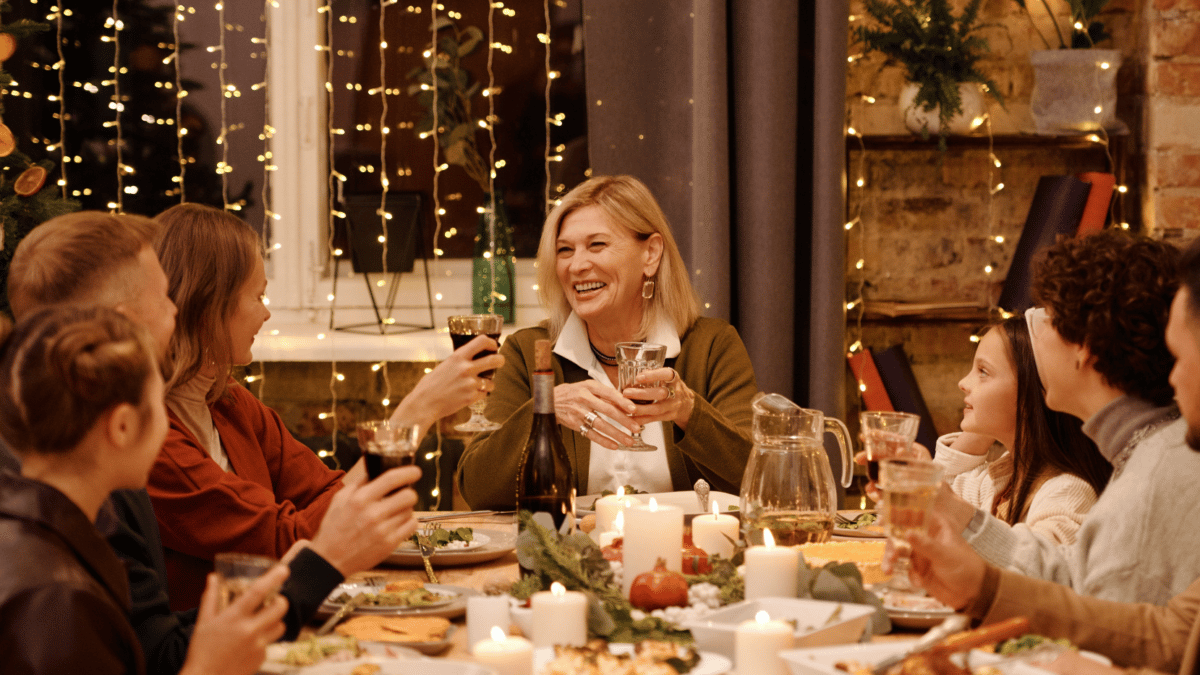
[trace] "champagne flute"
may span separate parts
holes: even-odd
[[[925,530],[927,518],[938,492],[942,469],[931,462],[906,459],[885,459],[880,462],[881,487],[884,493],[884,513],[886,530],[890,545],[897,553],[889,588],[899,591],[911,591],[916,589],[910,577],[911,559],[911,546],[908,541],[908,536]]]
[[[644,388],[634,384],[638,375],[644,371],[660,368],[664,365],[666,348],[664,345],[642,342],[625,342],[616,344],[618,367],[618,390],[623,393],[627,388]],[[653,451],[657,448],[644,442],[641,437],[641,431],[632,434],[633,442],[627,446],[619,445],[617,449],[632,451]],[[630,398],[636,405],[651,405],[654,400]]]
[[[455,351],[479,335],[486,335],[499,342],[503,317],[493,314],[451,316],[448,320],[449,330]],[[501,425],[488,419],[484,413],[486,406],[486,397],[469,405],[472,413],[470,420],[455,427],[458,431],[470,432],[493,431],[501,428]],[[473,358],[477,359],[497,353],[493,350],[483,349]],[[495,369],[479,373],[480,378],[493,379]]]

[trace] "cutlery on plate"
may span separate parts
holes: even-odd
[[[844,515],[839,512],[835,512],[835,523],[845,525],[853,524],[857,520]]]
[[[968,616],[956,614],[947,618],[940,624],[931,629],[920,638],[908,649],[880,660],[871,666],[871,675],[883,675],[888,670],[908,657],[915,654],[929,649],[950,635],[963,630],[968,624]]]
[[[430,556],[434,553],[434,548],[427,534],[418,532],[417,535],[417,542],[421,555],[429,582],[437,584],[438,580],[431,563]]]
[[[339,608],[315,633],[316,636],[322,636],[327,634],[350,613],[364,602],[368,596],[363,592],[352,597]]]

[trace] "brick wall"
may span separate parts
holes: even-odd
[[[1007,104],[1003,107],[988,99],[992,134],[1009,139],[990,150],[985,142],[951,144],[947,153],[914,141],[911,147],[860,151],[852,140],[848,145],[848,219],[861,215],[861,223],[847,231],[847,298],[855,298],[860,282],[866,299],[917,302],[970,302],[986,306],[997,294],[1008,268],[1040,176],[1106,169],[1111,163],[1102,145],[1077,150],[1034,137],[1015,138],[1035,132],[1029,109],[1034,80],[1028,52],[1045,47],[1029,18],[1013,0],[987,0],[980,14],[991,51],[980,68],[994,79]],[[1191,128],[1200,124],[1200,0],[1112,0],[1101,17],[1113,39],[1099,46],[1121,51],[1124,61],[1118,73],[1118,117],[1130,127],[1130,135],[1111,139],[1118,177],[1130,190],[1117,201],[1117,219],[1156,233],[1166,228],[1200,228],[1200,135]],[[961,419],[962,396],[956,382],[968,372],[975,348],[968,337],[986,321],[865,320],[859,333],[855,310],[849,312],[851,341],[858,337],[872,349],[903,343],[940,433],[956,430]],[[906,79],[902,66],[885,64],[878,55],[857,59],[863,46],[851,43],[847,88],[848,123],[865,136],[907,134],[896,101]],[[1041,2],[1030,2],[1043,35],[1055,42],[1051,25],[1040,18]],[[849,417],[855,418],[859,405],[848,369]],[[852,28],[864,22],[861,2],[852,2]],[[1169,96],[1155,90],[1153,83],[1168,80],[1177,91]],[[1065,16],[1065,1],[1052,0],[1049,4]],[[1005,187],[993,195],[989,188],[1000,183]],[[861,190],[854,185],[860,175],[866,183]],[[951,0],[958,11],[966,0]],[[992,153],[1002,166],[992,165]]]
[[[1200,231],[1200,0],[1149,0],[1146,12],[1146,31],[1149,37],[1148,72],[1147,141],[1145,191],[1148,197],[1144,205],[1145,220],[1168,237],[1191,237]]]

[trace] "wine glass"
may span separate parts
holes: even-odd
[[[618,390],[623,393],[627,388],[644,388],[634,384],[638,375],[644,371],[660,368],[664,365],[666,348],[664,345],[642,342],[625,342],[616,344],[618,367]],[[653,451],[657,448],[644,442],[641,437],[641,431],[632,434],[633,441],[629,446],[619,445],[617,449],[633,451]],[[654,400],[630,398],[637,405],[650,405]]]
[[[363,455],[369,480],[374,480],[387,470],[392,468],[413,465],[423,429],[422,425],[402,421],[396,422],[389,420],[372,420],[358,423],[356,430],[360,448]]]
[[[884,494],[884,514],[886,530],[890,545],[897,553],[889,588],[899,591],[911,591],[916,589],[910,578],[911,548],[907,538],[915,533],[925,531],[928,514],[936,498],[943,469],[931,462],[908,459],[885,459],[880,462],[880,485]]]
[[[860,413],[860,424],[863,442],[867,457],[867,473],[871,481],[879,483],[879,463],[881,459],[896,458],[914,458],[912,446],[919,428],[920,418],[915,414],[900,412],[866,411]]]
[[[504,317],[494,314],[452,315],[448,320],[448,326],[455,351],[479,335],[487,335],[498,342]],[[484,413],[486,406],[486,396],[470,405],[472,415],[469,420],[454,427],[459,431],[470,432],[493,431],[501,428],[501,425],[486,418]],[[477,359],[494,354],[495,350],[483,349],[473,358]],[[479,373],[480,378],[493,379],[495,369]]]

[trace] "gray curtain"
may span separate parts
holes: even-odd
[[[844,166],[843,118],[848,1],[744,0],[584,0],[590,163],[595,174],[630,173],[647,183],[667,213],[708,316],[724,317],[737,326],[750,352],[761,389],[787,395],[802,404],[840,415],[843,404]]]

